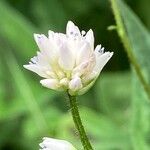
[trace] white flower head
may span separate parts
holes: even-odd
[[[93,84],[99,75],[102,69],[108,61],[112,56],[114,52],[104,52],[104,48],[99,45],[94,49],[94,38],[93,31],[90,29],[87,33],[84,31],[80,32],[77,26],[76,27],[72,21],[68,21],[66,29],[66,34],[60,33],[55,33],[52,31],[48,31],[48,37],[42,34],[34,34],[35,40],[40,50],[38,51],[36,56],[32,58],[28,65],[24,65],[25,68],[36,73],[40,76],[45,78],[39,82],[44,86],[51,89],[58,90],[68,90],[71,95],[79,95],[85,93]]]
[[[40,150],[76,150],[72,145],[72,144],[67,141],[63,140],[54,139],[52,138],[44,137],[43,140],[43,142],[39,144],[41,148]]]

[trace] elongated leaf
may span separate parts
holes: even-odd
[[[132,120],[131,129],[132,129],[131,136],[132,143],[135,150],[147,150],[150,148],[148,135],[150,131],[150,125],[149,121],[150,111],[150,104],[148,101],[148,97],[146,97],[150,95],[149,91],[150,83],[150,63],[149,59],[150,53],[150,34],[148,30],[146,29],[142,23],[129,7],[121,0],[111,0],[114,14],[115,16],[118,28],[118,32],[119,34],[121,30],[122,31],[122,35],[120,35],[122,42],[123,42],[127,52],[131,57],[129,57],[131,61],[133,64],[133,69],[134,67],[136,71],[137,72],[133,71],[133,90],[132,109],[132,113],[131,122]],[[133,62],[131,58],[134,57],[134,61]],[[121,18],[119,21],[119,16],[121,16]],[[135,65],[136,63],[138,66],[137,68]],[[122,22],[123,26],[120,25]]]
[[[7,41],[10,44],[14,47],[18,54],[24,58],[24,57],[28,57],[32,55],[30,54],[33,54],[33,50],[36,48],[33,41],[33,36],[32,38],[33,32],[37,31],[36,30],[35,27],[22,15],[4,2],[2,1],[0,1],[0,36],[4,37]]]
[[[133,52],[136,57],[137,61],[141,67],[142,71],[145,71],[148,75],[150,72],[150,63],[149,59],[150,53],[150,34],[149,32],[138,18],[132,11],[130,8],[128,8],[126,4],[121,1],[123,0],[117,0],[118,5],[120,9],[120,12],[122,16],[129,40],[132,47]],[[149,78],[146,75],[144,76],[147,78]]]

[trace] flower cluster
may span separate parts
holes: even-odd
[[[43,140],[42,144],[41,142],[40,145],[41,149],[39,150],[76,150],[72,145],[72,144],[67,141],[63,140],[54,139],[52,138],[44,137]]]
[[[44,86],[51,89],[58,90],[68,90],[70,95],[80,95],[86,92],[93,84],[99,75],[101,71],[104,66],[112,56],[114,52],[104,52],[104,48],[99,45],[98,44],[94,50],[94,38],[93,31],[90,29],[87,33],[84,31],[80,32],[77,26],[76,27],[72,21],[68,21],[66,29],[66,34],[60,33],[56,33],[52,31],[48,31],[48,37],[42,34],[34,34],[35,40],[40,50],[38,51],[36,56],[32,58],[28,65],[24,65],[25,68],[36,73],[40,76],[45,78],[39,82]]]

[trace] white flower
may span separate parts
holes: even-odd
[[[104,66],[112,56],[114,52],[104,52],[104,48],[99,45],[94,49],[94,38],[93,31],[90,29],[86,34],[85,31],[80,32],[77,26],[76,27],[72,21],[68,21],[66,29],[66,34],[60,33],[55,33],[51,31],[48,32],[48,37],[42,34],[34,34],[35,40],[40,50],[38,51],[36,56],[32,58],[28,65],[24,65],[25,68],[36,73],[40,76],[45,78],[39,82],[44,86],[51,89],[58,90],[68,90],[71,95],[79,95],[85,93],[93,84],[99,75],[101,71]]]
[[[40,150],[76,150],[72,145],[72,144],[68,142],[69,141],[55,139],[46,137],[44,139],[43,137],[43,142],[39,144],[41,148]]]

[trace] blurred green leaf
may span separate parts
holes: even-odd
[[[133,70],[133,90],[132,105],[131,130],[131,138],[133,146],[134,149],[141,150],[147,150],[150,148],[149,139],[148,135],[150,131],[150,124],[148,120],[149,120],[150,112],[150,103],[148,102],[149,98],[148,97],[146,97],[150,95],[149,91],[150,85],[150,63],[149,59],[150,53],[150,36],[149,32],[130,8],[121,0],[111,0],[112,4],[114,13],[118,27],[118,32],[125,47],[131,61],[132,64],[133,62],[133,68],[136,70]],[[136,66],[140,66],[137,68]],[[134,61],[131,60],[134,59]],[[121,33],[122,30],[122,35]]]
[[[121,0],[122,1],[118,0],[117,1],[120,11],[124,23],[125,29],[126,29],[129,40],[132,47],[133,52],[137,60],[137,61],[141,67],[141,70],[145,73],[145,78],[149,80],[150,68],[150,63],[149,59],[150,53],[150,34],[149,32],[138,18],[128,6]],[[147,74],[149,75],[146,75]]]
[[[118,35],[120,36],[120,40],[121,39],[127,53],[130,61],[133,66],[142,85],[146,93],[150,100],[150,85],[147,80],[149,80],[148,77],[149,71],[150,73],[149,60],[148,62],[150,51],[149,53],[150,45],[150,34],[134,14],[125,4],[122,0],[121,1],[115,0],[111,0],[112,6],[112,10],[113,10],[117,26]],[[138,28],[138,32],[136,32],[137,30]],[[144,39],[144,43],[143,41]],[[144,48],[144,52],[143,50]]]
[[[31,56],[33,54],[33,50],[36,48],[33,41],[33,32],[37,31],[36,30],[34,26],[32,25],[30,21],[17,11],[10,6],[5,2],[4,1],[0,1],[0,23],[1,27],[0,28],[0,32],[1,36],[5,38],[15,49],[18,54],[23,58]]]
[[[32,94],[32,90],[29,85],[28,81],[26,81],[26,79],[22,73],[22,72],[19,67],[14,57],[10,53],[10,55],[6,57],[8,58],[9,56],[9,60],[8,62],[6,58],[6,61],[10,70],[12,77],[13,75],[14,82],[20,93],[26,105],[26,106],[30,112],[35,122],[37,127],[38,127],[40,132],[46,131],[45,132],[49,129],[48,128],[46,121],[36,100],[33,93]]]
[[[122,124],[128,119],[128,115],[130,112],[130,108],[131,94],[132,90],[131,85],[129,87],[129,83],[131,83],[131,74],[128,72],[118,72],[114,73],[102,73],[96,84],[96,89],[95,94],[96,92],[96,98],[100,107],[100,110],[104,113],[108,115],[114,119],[117,123]]]
[[[34,145],[34,146],[37,150],[38,148],[39,147],[37,143],[40,143],[43,137],[44,136],[51,137],[55,136],[55,134],[57,131],[57,127],[60,119],[62,115],[62,111],[61,113],[57,108],[53,106],[48,106],[50,107],[47,107],[43,109],[43,114],[46,121],[47,119],[48,130],[49,131],[41,136],[41,134],[39,134],[39,129],[35,124],[33,121],[33,120],[32,116],[30,116],[25,120],[23,125],[22,128],[22,133],[26,139],[28,139],[30,142],[30,144]]]

